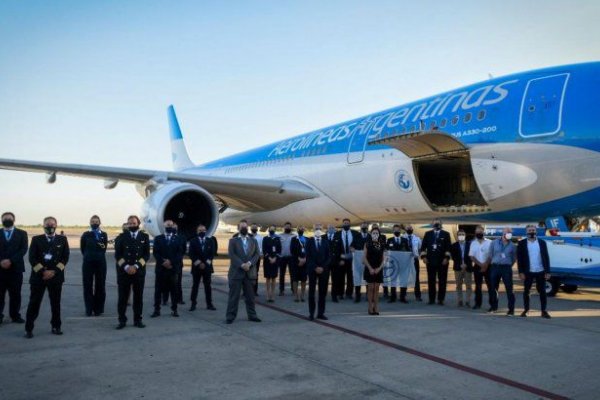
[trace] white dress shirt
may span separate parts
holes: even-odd
[[[529,259],[530,268],[530,272],[535,273],[543,272],[544,270],[542,261],[540,247],[537,239],[532,241],[527,239],[527,244]]]
[[[472,240],[470,246],[469,256],[474,257],[480,263],[484,263],[488,261],[490,254],[491,240],[484,238],[481,242],[476,239]]]
[[[256,239],[258,245],[259,255],[261,256],[263,255],[262,250],[262,248],[263,236],[258,233],[257,233],[252,236]]]

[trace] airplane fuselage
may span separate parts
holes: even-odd
[[[246,217],[260,224],[281,224],[288,220],[307,225],[315,222],[338,223],[346,216],[356,221],[429,221],[436,216],[450,221],[499,222],[535,221],[558,215],[600,215],[600,141],[596,111],[600,102],[600,63],[586,63],[526,72],[490,80],[294,137],[185,170],[215,176],[289,179],[302,182],[320,194],[318,198],[295,202],[278,210],[259,212],[229,208],[221,216],[229,224]]]

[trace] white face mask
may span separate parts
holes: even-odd
[[[373,241],[377,241],[379,237],[379,234],[375,233],[371,235]]]
[[[314,232],[315,236],[319,236],[318,237],[322,236],[322,232],[321,230],[317,230]]]
[[[459,235],[458,238],[458,240],[462,242],[463,241],[465,241],[465,236],[463,235]]]
[[[506,233],[505,236],[506,240],[511,240],[512,238],[512,233]]]

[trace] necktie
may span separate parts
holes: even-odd
[[[136,238],[135,233],[132,233],[131,236],[134,240]]]
[[[320,239],[318,238],[316,242],[316,250],[318,251],[320,247]]]
[[[396,244],[399,244],[400,239],[397,237],[396,238]]]
[[[348,235],[348,231],[346,231],[345,234],[345,253],[348,253],[349,251]]]
[[[329,241],[332,241],[333,239],[333,235],[330,234],[329,237]]]
[[[247,240],[246,238],[243,238],[243,248],[245,253],[247,253],[248,249]]]
[[[412,235],[409,235],[408,238],[409,248],[412,252]]]
[[[11,238],[12,234],[12,230],[8,231],[5,231],[5,237],[8,242]]]
[[[169,235],[168,234],[167,239],[168,244],[170,244],[171,240],[171,235]]]

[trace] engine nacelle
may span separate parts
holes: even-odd
[[[208,235],[212,235],[217,227],[219,219],[219,209],[212,195],[201,187],[192,184],[174,182],[161,185],[148,196],[142,207],[142,221],[146,230],[154,236],[164,233],[164,220],[172,219],[178,226],[178,232],[188,239],[194,235],[198,226],[202,224],[206,226]]]

